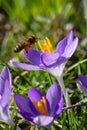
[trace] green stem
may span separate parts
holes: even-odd
[[[66,106],[69,107],[71,104],[69,96],[64,84],[63,77],[61,76],[62,77],[58,77],[57,80],[58,81],[62,91],[66,102]]]
[[[63,76],[61,76],[57,78],[57,82],[58,81],[64,96],[66,102],[66,106],[69,107],[71,104],[71,102],[67,91],[64,84]],[[74,117],[72,109],[67,111],[68,113],[68,115],[69,121],[71,128],[74,123],[74,130],[78,130],[77,129],[76,125],[74,121]]]

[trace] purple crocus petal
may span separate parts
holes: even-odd
[[[1,87],[4,86],[5,83],[3,78],[0,76],[0,95],[2,95],[4,90],[4,87]],[[1,100],[1,96],[0,98]]]
[[[37,66],[24,63],[14,62],[13,61],[13,65],[14,65],[19,68],[23,68],[22,69],[31,71],[36,70],[40,70],[42,69]]]
[[[78,44],[78,38],[76,37],[72,42],[71,44],[70,44],[66,47],[64,52],[62,56],[67,57],[65,58],[70,58],[72,56],[76,49]]]
[[[63,39],[59,42],[56,48],[55,52],[59,53],[59,55],[62,55],[64,52],[67,45],[72,42],[73,38],[73,31],[70,31],[68,35]]]
[[[46,96],[47,99],[49,103],[50,107],[50,113],[51,111],[50,115],[53,115],[54,113],[54,111],[58,103],[60,102],[61,98],[61,92],[59,86],[58,87],[57,83],[54,83],[48,90]]]
[[[24,98],[24,97],[18,94],[14,94],[14,100],[20,111],[24,111],[22,112],[33,114],[31,110],[29,105],[29,101],[28,98]]]
[[[62,63],[67,61],[67,58],[62,56],[60,56],[57,61],[56,66],[61,65],[59,64],[63,64]]]
[[[67,41],[67,37],[64,38],[64,39],[59,42],[56,48],[55,52],[59,53],[60,56],[62,53],[63,53],[66,46]]]
[[[10,81],[11,84],[11,77],[8,67],[4,67],[0,75],[0,76],[4,81],[6,79]]]
[[[86,95],[87,93],[87,76],[81,75],[78,76],[79,80],[77,83],[77,87],[82,90]]]
[[[27,98],[29,99],[29,104],[30,108],[33,113],[33,116],[37,116],[41,114],[38,112],[30,99],[31,98]]]
[[[71,44],[71,43],[73,40],[73,31],[71,30],[68,35],[67,38],[67,45]]]
[[[67,37],[66,37],[62,40],[61,40],[57,46],[57,49],[54,51],[60,54],[58,55],[62,55],[62,56],[67,58],[67,59],[71,57],[76,49],[78,44],[78,38],[76,37],[73,41],[73,31],[70,31]]]
[[[0,94],[2,95],[4,90],[5,80],[8,80],[11,88],[11,76],[9,71],[7,67],[4,67],[0,75]]]
[[[61,97],[60,101],[57,105],[55,109],[54,116],[55,119],[62,111],[64,105],[62,93],[61,92]]]
[[[87,87],[86,86],[82,86],[84,85],[79,81],[77,83],[77,87],[81,90],[86,94],[87,94]]]
[[[80,80],[84,87],[85,85],[87,88],[87,76],[82,75],[78,75],[79,80]]]
[[[27,54],[25,50],[24,53],[24,54],[27,59],[28,60],[32,63],[38,66],[39,66],[40,62],[40,53],[42,52],[32,49],[33,48],[29,49],[29,50]]]
[[[10,98],[11,92],[11,88],[10,84],[8,80],[6,80],[5,83],[4,89],[1,100],[0,99],[0,104],[2,107],[6,107],[8,105]]]
[[[24,97],[18,94],[15,94],[14,97],[15,102],[19,109],[20,114],[21,112],[25,113],[30,114],[33,116],[35,116],[39,115],[39,114],[35,108],[32,103],[28,98],[24,98]]]
[[[34,118],[33,122],[39,126],[47,127],[48,128],[52,125],[54,118],[51,116],[46,116],[40,115],[42,116],[39,116],[35,118]]]
[[[27,113],[25,112],[20,110],[19,113],[27,120],[33,122],[34,116],[31,115],[33,114]]]
[[[42,93],[35,88],[30,88],[28,94],[29,99],[32,101],[36,101],[36,102],[40,101],[43,95]]]
[[[57,61],[59,57],[58,53],[50,54],[52,53],[43,53],[41,56],[41,58],[42,62],[45,66],[50,67],[54,65],[55,65],[55,64]]]

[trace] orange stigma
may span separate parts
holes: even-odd
[[[51,43],[49,39],[47,38],[49,37],[46,37],[43,44],[41,46],[41,44],[38,40],[38,44],[42,52],[45,52],[54,53],[54,51]]]
[[[42,98],[40,101],[37,101],[39,102],[33,101],[33,104],[36,109],[40,114],[44,115],[48,115],[48,112],[46,99],[43,95]]]

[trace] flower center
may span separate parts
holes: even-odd
[[[38,40],[38,44],[42,52],[45,52],[54,53],[54,51],[51,43],[49,39],[46,37],[43,44],[41,46],[41,44]]]
[[[37,101],[39,102],[33,101],[33,104],[36,109],[40,114],[44,115],[48,115],[48,112],[46,99],[43,95],[42,98],[40,101]]]

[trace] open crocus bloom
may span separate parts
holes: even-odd
[[[79,81],[77,83],[78,88],[82,90],[86,95],[87,93],[87,76],[82,75],[78,75]]]
[[[38,90],[35,88],[30,88],[29,92],[28,93],[28,98],[24,98],[24,97],[18,94],[16,94],[14,95],[14,99],[19,110],[19,112],[23,117],[29,121],[30,121],[36,124],[36,125],[45,127],[50,128],[53,123],[54,119],[59,115],[62,110],[63,106],[63,103],[62,94],[59,87],[55,82],[48,90],[46,96],[46,97]]]
[[[59,42],[55,50],[53,50],[53,48],[48,38],[45,39],[43,45],[41,45],[40,41],[39,44],[41,51],[32,49],[32,48],[28,50],[28,54],[25,50],[24,53],[24,54],[28,61],[32,63],[34,65],[29,64],[14,62],[13,63],[15,66],[26,70],[45,70],[47,71],[57,78],[61,76],[68,59],[72,56],[76,49],[78,44],[78,38],[73,39],[73,31],[70,31],[69,33],[64,39]]]
[[[11,93],[11,76],[8,68],[6,67],[4,67],[0,75],[0,121],[4,122],[11,125],[13,128],[15,125],[15,123],[11,120],[9,106],[10,99]],[[18,126],[16,129],[17,130],[21,130]]]

